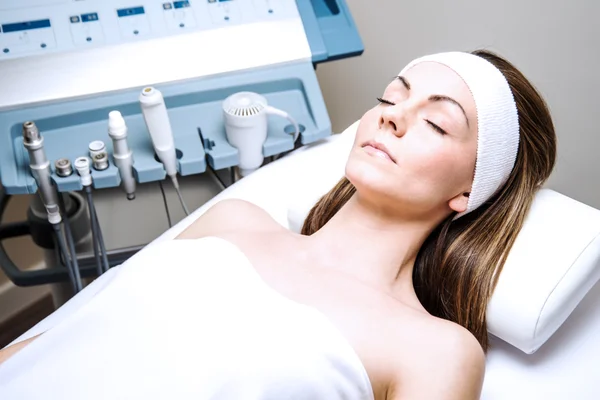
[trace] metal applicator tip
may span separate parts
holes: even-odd
[[[26,143],[31,143],[36,141],[40,139],[40,136],[39,131],[35,123],[30,121],[23,123],[23,128],[22,130],[23,134],[23,138]]]

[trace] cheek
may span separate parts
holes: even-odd
[[[354,144],[355,145],[361,144],[369,140],[377,128],[377,119],[375,107],[365,113],[361,118],[357,129]]]
[[[422,158],[414,164],[418,169],[414,171],[416,176],[420,176],[422,180],[431,190],[436,188],[443,196],[452,195],[456,195],[456,192],[464,189],[465,185],[469,185],[473,177],[473,163],[465,156],[461,156],[466,152],[460,151],[449,151],[445,150],[426,154],[421,154]]]
[[[406,184],[413,196],[421,198],[430,198],[433,202],[438,197],[445,198],[454,196],[472,181],[474,163],[465,155],[469,152],[443,142],[444,138],[433,137],[429,140],[422,140],[423,135],[419,141],[415,140],[410,147],[406,142],[399,163],[403,183]]]

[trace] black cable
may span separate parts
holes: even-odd
[[[104,241],[101,229],[97,215],[93,200],[92,191],[91,186],[86,186],[85,189],[87,197],[88,205],[90,213],[90,217],[92,224],[92,230],[96,229],[96,234],[97,244],[99,247],[100,256],[102,260],[102,269],[104,273],[110,268],[109,265]]]
[[[68,249],[70,251],[69,255],[71,260],[71,264],[73,271],[75,282],[77,289],[76,293],[83,289],[83,284],[81,278],[78,261],[77,260],[77,254],[68,216],[62,193],[58,193],[58,201],[59,209],[62,215]]]
[[[92,245],[95,259],[96,263],[96,268],[98,276],[101,276],[103,273],[103,269],[100,257],[100,251],[98,241],[96,225],[96,220],[93,215],[92,205],[89,197],[87,194],[87,189],[89,186],[86,189],[86,199],[88,207],[88,211],[90,220],[92,236]]]
[[[75,281],[76,289],[76,294],[83,289],[83,284],[80,273],[79,266],[77,259],[77,254],[75,248],[73,237],[70,228],[70,224],[65,221],[64,226],[67,245],[70,252],[71,264],[73,271]]]
[[[230,170],[230,178],[231,184],[234,184],[236,180],[235,177],[235,168],[231,167]]]
[[[301,143],[299,142],[300,136],[300,132],[292,148],[292,149],[286,151],[277,155],[273,156],[271,161],[276,161],[284,157],[298,149],[300,146],[301,148]]]
[[[74,293],[76,294],[81,290],[74,275],[74,270],[73,266],[71,262],[71,258],[69,255],[65,241],[60,228],[60,224],[52,224],[54,231],[59,247],[60,251],[64,257],[65,262],[67,267],[68,274],[71,282],[73,286]]]
[[[54,229],[53,231],[54,234],[51,235],[53,245],[52,252],[59,265],[67,270],[67,274],[69,279],[73,286],[74,293],[76,293],[77,286],[75,282],[75,278],[72,266],[70,263],[70,258],[66,257],[69,256],[62,251],[58,241],[58,234]]]
[[[162,185],[162,181],[158,181],[158,182],[161,192],[163,198],[163,202],[165,207],[166,214],[169,226],[170,227],[172,227],[172,223],[170,213],[166,196],[163,184]]]
[[[67,271],[67,274],[72,285],[75,294],[76,288],[73,272],[68,263],[68,259],[65,259],[66,255],[62,252],[58,242],[58,236],[54,229],[51,235],[53,245],[52,252],[56,260],[58,260],[59,265],[64,266]]]
[[[105,243],[99,221],[96,212],[94,212],[96,220],[96,224],[98,229],[98,235],[100,248],[101,252],[101,256],[104,268],[104,272],[106,272],[110,269],[110,265],[108,259]]]
[[[68,275],[73,287],[74,293],[77,294],[82,288],[81,278],[75,268],[75,264],[73,262],[73,258],[69,250],[64,238],[60,223],[55,224],[51,223],[54,233],[54,242],[58,257],[59,262],[64,262]],[[41,194],[38,190],[38,194],[41,199]],[[59,202],[62,198],[59,193]],[[60,202],[59,207],[60,209]]]
[[[220,185],[222,190],[226,189],[227,187],[227,186],[219,176],[216,171],[211,167],[213,166],[208,165],[208,168],[209,170],[212,174],[214,178],[218,181]]]

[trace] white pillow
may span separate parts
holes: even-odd
[[[543,189],[536,196],[523,228],[519,234],[507,260],[488,308],[488,332],[529,354],[534,352],[554,334],[600,277],[600,211],[548,189]],[[284,174],[290,180],[285,191],[288,197],[282,200],[287,206],[288,227],[298,233],[308,213],[321,196],[328,192],[343,175],[346,161],[359,123],[355,123],[343,133],[329,138],[326,142],[299,150],[268,167]]]

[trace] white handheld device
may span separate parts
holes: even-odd
[[[139,99],[143,116],[153,144],[156,154],[163,164],[168,176],[173,177],[177,175],[177,159],[172,130],[164,100],[161,92],[153,87],[147,87],[143,89]]]
[[[240,159],[238,167],[241,177],[246,176],[260,167],[264,161],[263,150],[263,145],[267,137],[268,123],[268,115],[277,115],[287,119],[294,125],[294,144],[299,134],[299,129],[296,121],[285,112],[268,105],[266,99],[257,93],[249,92],[240,92],[227,97],[223,103],[223,111],[227,141],[238,150]]]
[[[127,127],[124,119],[119,111],[110,111],[108,121],[108,132],[113,144],[113,156],[115,164],[119,170],[124,190],[129,201],[135,199],[136,183],[133,173],[133,157],[127,141]]]

